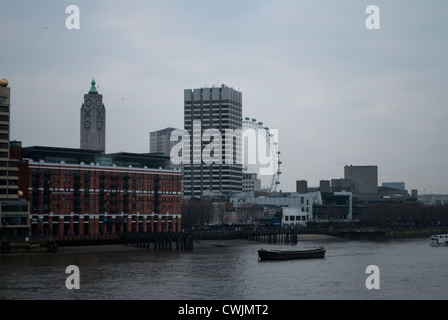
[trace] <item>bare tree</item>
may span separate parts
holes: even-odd
[[[182,205],[182,224],[186,227],[195,227],[204,225],[208,224],[212,221],[213,215],[213,202],[209,199],[190,199],[184,201]]]
[[[248,203],[243,203],[239,208],[239,214],[240,212],[239,218],[241,222],[245,224],[249,224],[253,222],[256,218],[256,215],[259,210],[257,205]]]
[[[226,224],[229,222],[230,218],[230,211],[227,203],[223,202],[217,202],[214,204],[216,216],[216,220],[222,225]]]
[[[385,203],[381,204],[375,205],[367,209],[363,217],[363,221],[371,224],[378,225],[400,227],[431,227],[435,226],[446,225],[448,221],[448,206],[426,206],[419,204],[404,204]]]

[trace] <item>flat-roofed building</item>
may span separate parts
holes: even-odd
[[[18,164],[18,160],[11,157],[10,152],[10,119],[11,115],[10,94],[10,90],[7,79],[1,79],[0,82],[0,221],[3,235],[22,236],[27,234],[29,227],[29,203],[21,198],[21,193],[18,184],[18,177],[19,171]]]
[[[258,179],[258,175],[255,173],[243,173],[243,192],[252,192],[261,191],[261,179]]]
[[[172,148],[178,143],[175,141],[170,141],[171,134],[176,128],[171,127],[167,127],[167,128],[152,132],[150,132],[150,147],[149,149],[150,153],[156,153],[164,155],[170,157],[171,152]],[[170,159],[169,164],[169,168],[172,169],[176,168],[181,170],[181,165],[175,165]]]
[[[242,156],[241,137],[235,137],[236,141],[232,138],[225,135],[239,131],[241,136],[242,128],[242,93],[224,85],[217,87],[184,90],[184,128],[191,138],[189,148],[184,148],[190,153],[188,163],[183,163],[184,185],[184,198],[201,198],[204,193],[233,194],[242,192]],[[204,151],[208,157],[211,161],[207,162],[203,157]],[[210,145],[216,147],[211,151]]]
[[[38,235],[46,234],[59,235],[84,235],[134,233],[145,232],[176,232],[181,230],[181,173],[177,170],[164,169],[164,166],[169,159],[160,155],[127,153],[105,154],[100,151],[36,146],[21,149],[22,159],[20,169],[20,186],[31,205],[31,233]]]

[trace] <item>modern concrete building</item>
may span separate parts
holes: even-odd
[[[319,183],[320,191],[320,192],[325,193],[331,193],[332,191],[331,184],[330,180],[320,180],[320,185]]]
[[[258,178],[256,173],[243,173],[243,192],[252,192],[261,191],[261,180],[259,179]]]
[[[305,227],[307,224],[307,222],[313,219],[313,215],[312,210],[310,211],[308,207],[302,206],[293,206],[289,207],[282,207],[282,221],[281,223],[282,227],[286,228]]]
[[[322,193],[322,203],[314,205],[313,209],[313,213],[315,221],[350,221],[355,218],[356,219],[358,217],[353,217],[353,201],[351,192],[335,192],[331,193]]]
[[[405,182],[383,182],[382,185],[382,187],[386,187],[401,190],[406,190],[405,187]]]
[[[350,180],[352,185],[352,192],[356,194],[378,194],[378,166],[354,166],[352,165],[344,167],[344,178]]]
[[[339,178],[341,179],[331,179],[331,187],[333,192],[351,191],[353,190],[352,185],[352,181],[349,179]]]
[[[296,183],[296,192],[299,193],[306,193],[308,192],[307,188],[308,188],[306,180],[297,180]]]
[[[171,132],[175,130],[175,128],[169,127],[167,127],[167,128],[152,132],[150,132],[150,153],[160,153],[169,156],[172,148],[176,143],[177,142],[171,142],[170,139]]]
[[[106,142],[106,111],[105,106],[103,103],[103,96],[99,94],[95,86],[95,80],[92,80],[90,89],[88,93],[84,95],[84,100],[80,112],[80,147],[81,149],[105,152]]]
[[[172,127],[168,127],[154,132],[150,132],[150,147],[149,149],[150,153],[158,153],[170,157],[170,154],[173,147],[178,142],[174,141],[170,141],[171,133],[177,129]],[[169,168],[173,169],[175,168],[179,168],[182,166],[173,164],[170,159]]]
[[[219,87],[193,89],[184,89],[184,128],[190,136],[189,146],[184,151],[189,152],[189,160],[183,165],[184,183],[183,190],[185,198],[201,197],[205,191],[223,194],[230,194],[242,192],[242,160],[241,137],[238,139],[238,130],[242,131],[242,93],[232,88],[223,85]],[[204,154],[208,157],[209,162],[204,158]]]
[[[313,213],[313,205],[322,204],[322,197],[320,192],[312,192],[304,194],[293,193],[288,196],[281,195],[273,196],[260,196],[256,197],[253,193],[237,194],[230,198],[234,208],[237,208],[243,204],[253,204],[257,205],[261,207],[265,206],[268,207],[270,206],[283,207],[291,206],[296,207],[302,207],[306,208],[305,212]]]
[[[19,188],[18,180],[19,172],[18,160],[13,157],[10,153],[10,120],[11,112],[10,105],[11,97],[7,79],[1,79],[0,82],[0,209],[1,235],[23,236],[28,234],[29,224],[29,202],[21,198],[22,194]]]

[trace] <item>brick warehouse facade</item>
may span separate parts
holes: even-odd
[[[19,188],[23,193],[23,197],[30,202],[30,235],[92,235],[161,232],[181,232],[181,171],[163,169],[168,159],[160,155],[123,153],[111,154],[88,150],[50,147],[36,147],[22,148],[17,142],[11,149],[11,156],[20,160],[19,165]]]

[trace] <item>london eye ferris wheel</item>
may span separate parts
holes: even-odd
[[[263,191],[270,192],[275,192],[280,182],[280,177],[281,173],[280,167],[282,163],[280,160],[280,155],[281,153],[278,148],[278,131],[269,128],[255,118],[245,117],[242,122],[243,132],[243,148],[244,152],[243,157],[243,173],[256,173],[259,180],[261,180],[261,187]]]

